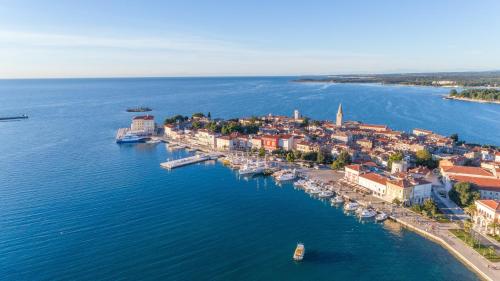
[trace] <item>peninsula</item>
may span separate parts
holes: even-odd
[[[447,72],[425,73],[408,73],[386,74],[373,74],[361,75],[357,74],[349,75],[336,75],[305,77],[294,80],[292,82],[309,83],[370,83],[393,84],[406,85],[427,86],[469,87],[500,87],[500,71],[488,71],[486,72]]]
[[[496,89],[486,88],[470,88],[472,89],[467,89],[460,92],[454,89],[451,90],[448,96],[444,97],[447,99],[459,100],[466,101],[486,103],[491,103],[500,104],[500,90]]]

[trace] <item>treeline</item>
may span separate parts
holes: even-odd
[[[459,92],[454,89],[451,90],[449,94],[450,97],[464,98],[480,100],[491,101],[500,101],[500,90],[496,89],[486,89],[478,88],[476,89],[467,89],[460,92]]]

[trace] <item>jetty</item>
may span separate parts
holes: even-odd
[[[163,168],[168,169],[172,169],[188,165],[206,161],[209,160],[214,160],[218,158],[220,156],[217,154],[197,154],[197,155],[179,159],[169,161],[161,163],[160,166]]]
[[[17,116],[8,116],[0,117],[0,121],[16,120],[27,119],[28,119],[28,115],[24,114],[23,115]]]

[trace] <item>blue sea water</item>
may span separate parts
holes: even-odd
[[[414,127],[427,128],[446,135],[456,132],[467,141],[500,144],[500,106],[443,100],[446,89],[439,88],[344,84],[338,85],[289,83],[290,77],[274,78],[216,78],[9,80],[0,81],[0,115],[27,113],[31,118],[17,122],[0,122],[0,280],[355,280],[477,280],[477,277],[440,246],[388,222],[384,224],[364,223],[288,185],[278,186],[269,178],[241,179],[232,171],[216,163],[205,163],[168,171],[159,168],[159,162],[187,155],[186,151],[169,151],[164,144],[116,145],[114,141],[115,129],[129,125],[132,114],[124,111],[127,107],[139,105],[151,106],[158,120],[175,113],[211,112],[213,117],[232,117],[271,113],[290,115],[294,108],[313,118],[333,119],[340,101],[343,105],[346,119],[387,124],[396,129],[409,130]],[[291,262],[291,256],[298,240],[306,244],[306,259],[300,263]]]

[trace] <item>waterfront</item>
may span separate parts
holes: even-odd
[[[372,280],[393,280],[404,275],[404,280],[475,280],[475,276],[441,247],[411,232],[397,230],[397,226],[362,223],[323,202],[315,200],[287,185],[278,188],[271,179],[258,178],[251,180],[238,179],[235,173],[217,164],[198,164],[169,172],[158,167],[165,159],[185,155],[184,151],[167,152],[163,144],[115,145],[114,129],[129,121],[131,115],[122,109],[135,104],[154,104],[154,114],[160,117],[179,112],[211,111],[214,116],[240,116],[245,114],[275,112],[285,114],[298,103],[303,113],[326,118],[327,110],[315,111],[315,107],[325,107],[326,92],[315,97],[310,91],[304,95],[302,86],[290,85],[278,79],[279,88],[290,87],[296,90],[280,92],[268,90],[250,95],[244,90],[264,84],[269,89],[274,87],[268,78],[241,79],[241,85],[233,79],[212,80],[205,87],[196,79],[174,79],[177,86],[151,79],[149,83],[126,80],[102,80],[42,81],[37,84],[0,84],[2,111],[26,112],[34,116],[25,122],[1,123],[2,163],[0,190],[0,245],[0,274],[8,279],[89,279],[116,280],[126,276],[131,279],[154,279],[169,278],[177,280],[253,280],[258,279],[321,280],[341,279]],[[226,92],[203,95],[195,101],[192,94],[173,96],[196,84],[200,89],[216,87],[210,83],[230,83]],[[300,265],[290,262],[295,243],[300,240],[306,244],[306,259]],[[411,128],[411,122],[402,117],[396,124],[380,116],[375,108],[375,116],[357,119],[388,124],[396,128],[402,124]],[[358,109],[367,105],[341,100],[353,108],[346,111],[347,119],[366,112]],[[485,109],[477,117],[487,120],[496,116],[485,104]],[[499,128],[494,118],[478,129]],[[471,129],[465,124],[456,125],[462,136]],[[423,95],[423,91],[411,94],[404,91],[393,95]],[[487,138],[499,130],[492,130],[490,134],[478,132]],[[265,103],[272,97],[277,99],[276,103]],[[430,125],[422,126],[444,134]],[[386,98],[389,94],[383,90],[379,95]],[[337,106],[332,106],[331,120]],[[321,88],[307,88],[313,92]],[[390,92],[399,87],[388,87]],[[355,88],[350,93],[362,90]]]

